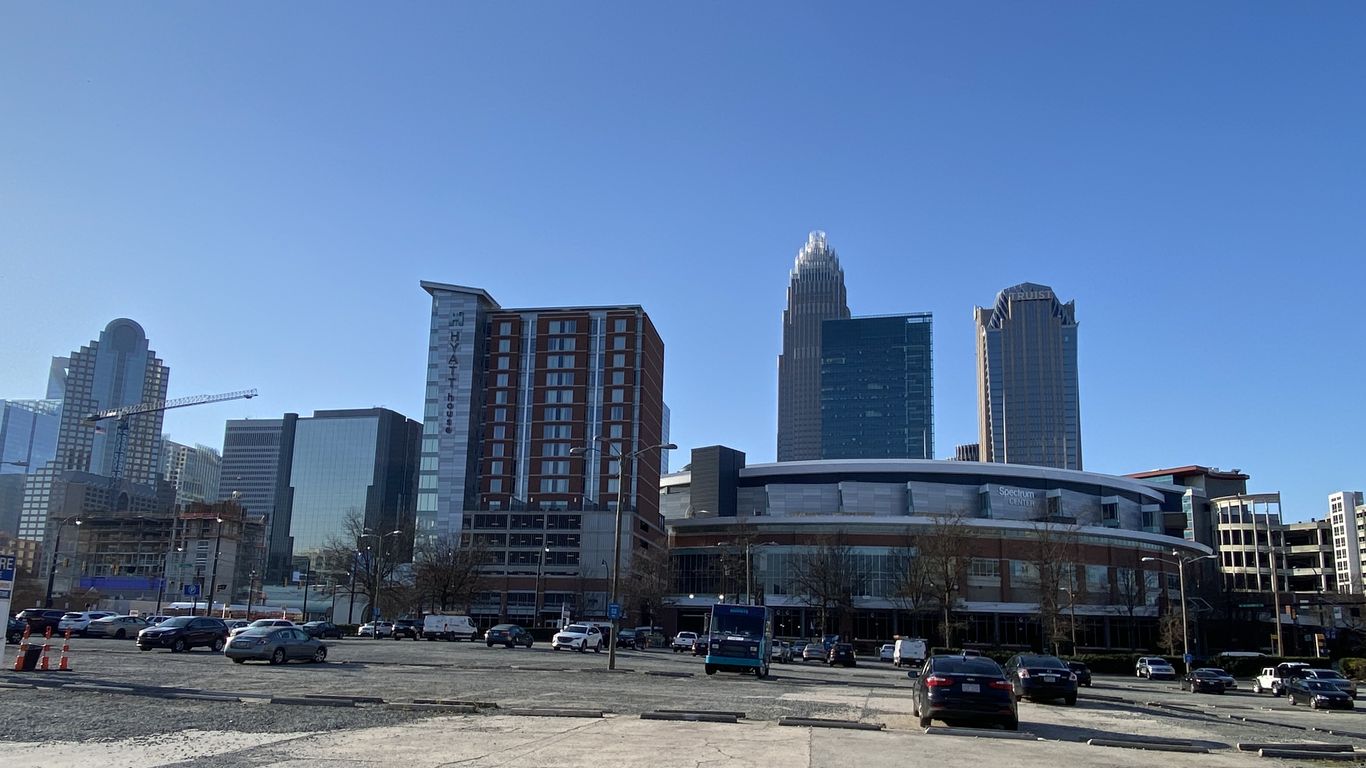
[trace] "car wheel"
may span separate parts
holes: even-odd
[[[486,644],[486,645],[488,648],[492,648],[493,647],[493,643],[492,641],[488,641]]]
[[[214,653],[218,653],[222,651],[224,646],[224,641],[220,638],[215,638],[212,643],[211,648]]]
[[[314,663],[322,663],[326,661],[327,655],[327,651],[325,647],[319,647],[312,656],[311,661]]]
[[[281,648],[277,648],[270,657],[269,662],[270,664],[275,665],[283,664],[286,660],[286,656],[285,651]]]
[[[1287,697],[1288,701],[1288,705],[1295,706],[1296,702],[1292,695]],[[1312,703],[1311,701],[1311,705],[1312,707]]]
[[[928,715],[921,715],[918,720],[920,728],[927,728],[931,726],[932,718]]]
[[[1252,689],[1253,694],[1261,694],[1262,690],[1259,682],[1254,682]]]
[[[232,661],[237,664],[241,664],[245,662],[245,659],[241,658],[232,658]]]
[[[602,645],[600,641],[596,646],[595,644],[594,652],[596,653],[600,653],[602,649]]]
[[[178,653],[185,652],[188,648],[185,639],[178,639],[174,641],[171,649],[173,653]]]
[[[1075,694],[1070,694],[1064,698],[1065,705],[1072,706],[1076,705],[1077,698]]]
[[[1018,731],[1019,725],[1018,718],[1013,718],[1008,720],[1003,721],[1002,726],[1006,731]]]
[[[125,630],[119,629],[115,635],[115,639],[124,639],[126,636]]]
[[[713,665],[707,664],[704,668],[705,674],[710,675],[714,675],[717,670]]]
[[[533,640],[529,639],[528,640],[525,646],[529,649],[533,647]]]
[[[142,651],[146,652],[151,650],[151,646],[145,646],[139,645],[139,650]]]

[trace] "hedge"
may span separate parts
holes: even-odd
[[[1340,672],[1345,676],[1354,679],[1359,679],[1366,678],[1366,658],[1360,658],[1353,657],[1340,659],[1338,663],[1340,668]]]

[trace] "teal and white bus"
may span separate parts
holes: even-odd
[[[772,641],[772,617],[770,609],[764,606],[717,604],[712,607],[705,665],[705,674],[712,675],[719,671],[746,673],[752,672],[759,678],[765,678],[769,675],[770,652]]]

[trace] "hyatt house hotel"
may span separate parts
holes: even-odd
[[[478,597],[470,612],[480,625],[502,620],[537,626],[555,622],[566,605],[575,617],[606,616],[619,479],[626,483],[621,566],[628,569],[631,554],[666,548],[659,510],[659,478],[666,459],[650,448],[667,442],[663,396],[663,342],[641,306],[503,308],[483,289],[422,281],[432,303],[422,442],[416,505],[416,546],[450,546],[466,535],[490,551],[490,589]],[[622,467],[616,457],[645,450]]]

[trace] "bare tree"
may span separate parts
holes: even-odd
[[[403,532],[391,535],[387,532],[374,533],[366,528],[363,515],[357,510],[353,510],[344,517],[339,531],[328,538],[318,551],[312,567],[315,574],[330,574],[339,581],[346,579],[355,593],[364,594],[367,601],[365,615],[370,616],[382,615],[379,610],[387,603],[392,610],[403,610],[396,602],[386,599],[396,570],[400,565],[400,555],[413,540],[411,529],[398,529]]]
[[[455,609],[467,614],[479,592],[485,589],[489,578],[484,568],[492,562],[491,554],[483,540],[467,536],[462,540],[440,539],[434,544],[422,547],[415,553],[413,568],[416,595],[419,603],[439,612]]]
[[[1138,569],[1121,567],[1116,569],[1116,591],[1119,603],[1126,611],[1127,617],[1128,647],[1132,648],[1136,647],[1136,618],[1137,608],[1143,604],[1143,580]]]
[[[1079,541],[1076,524],[1064,525],[1043,522],[1034,524],[1034,536],[1029,545],[1030,560],[1038,578],[1038,600],[1040,620],[1044,635],[1042,639],[1045,649],[1051,644],[1056,655],[1060,645],[1068,639],[1068,627],[1062,619],[1060,595],[1064,588],[1074,589],[1076,580],[1077,549]]]
[[[905,544],[892,550],[890,554],[890,565],[893,576],[891,599],[900,609],[909,612],[912,617],[912,633],[916,633],[920,613],[927,605],[934,606],[928,583],[926,562],[915,545],[915,540],[908,536]]]
[[[653,625],[657,623],[665,596],[673,591],[672,570],[669,556],[664,550],[652,550],[633,553],[629,571],[622,580],[622,603],[627,612],[635,611],[643,625]]]
[[[1161,615],[1158,626],[1159,632],[1158,637],[1159,645],[1168,656],[1176,655],[1176,650],[1183,644],[1183,629],[1181,617],[1178,611],[1169,609]]]
[[[827,630],[829,617],[833,614],[840,636],[851,637],[853,633],[853,596],[861,593],[866,576],[859,572],[851,549],[842,533],[820,537],[810,550],[794,559],[792,575],[795,590],[808,604],[818,609],[822,634]]]
[[[964,585],[976,532],[962,517],[955,515],[934,516],[931,525],[916,537],[919,565],[917,572],[908,574],[906,578],[918,582],[926,601],[938,608],[945,646],[952,647],[954,643],[954,610]]]

